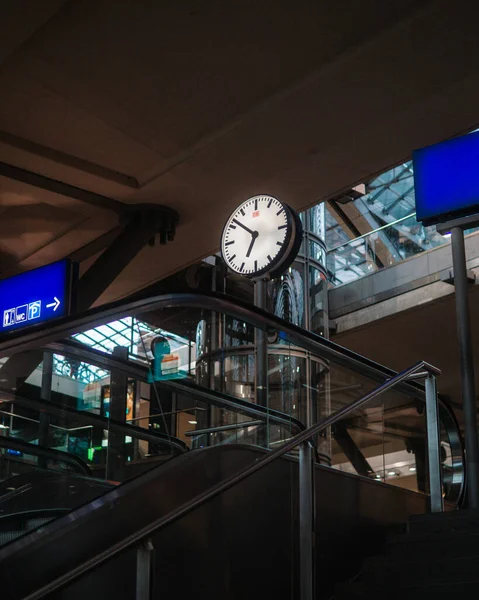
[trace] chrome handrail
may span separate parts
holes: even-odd
[[[277,329],[284,340],[299,345],[304,349],[325,360],[329,360],[379,382],[396,374],[393,370],[343,347],[314,333],[305,330],[250,304],[220,293],[201,293],[196,291],[167,294],[130,300],[127,304],[122,300],[99,307],[71,317],[65,317],[53,323],[42,324],[32,330],[12,332],[4,340],[0,339],[0,357],[13,353],[33,349],[102,324],[106,322],[161,309],[187,307],[213,311],[225,314],[264,330]],[[463,449],[454,414],[445,404],[440,402],[441,418],[446,420],[453,429],[448,429],[448,435],[453,437],[454,445],[454,456],[463,463]],[[398,390],[424,402],[425,398],[424,387],[414,382],[403,380]],[[462,495],[464,488],[464,478],[461,473],[456,483],[458,498]]]
[[[157,385],[183,391],[196,396],[207,402],[229,407],[253,418],[262,418],[266,417],[273,423],[290,427],[292,433],[304,429],[304,425],[299,421],[278,411],[266,408],[245,400],[225,396],[199,386],[189,379],[185,378],[180,380],[157,382]],[[65,340],[46,345],[44,349],[48,351],[68,355],[72,355],[77,358],[87,357],[87,361],[107,369],[112,368],[131,374],[138,378],[145,378],[148,370],[145,366],[90,348],[79,342],[72,340]],[[449,407],[439,398],[439,408],[442,422],[445,426],[450,442],[453,455],[453,462],[459,461],[463,465],[464,459],[458,426],[454,415]],[[425,398],[424,387],[414,382],[418,377],[417,373],[412,377],[407,377],[399,386],[399,390],[423,402]],[[463,470],[454,469],[452,485],[453,493],[458,500],[464,492],[464,474]],[[369,371],[367,375],[378,378],[381,373],[383,378],[388,375],[396,375],[393,371],[352,353],[353,355],[374,368],[374,373]],[[345,352],[351,353],[337,345],[309,332],[303,332],[330,346],[336,346]],[[345,362],[350,368],[355,366],[358,372],[365,373],[357,365],[352,365]],[[349,356],[345,356],[345,361],[349,360]],[[216,296],[209,298],[213,300],[216,300]],[[250,311],[256,312],[254,308]]]
[[[227,490],[303,443],[308,442],[312,437],[331,426],[349,414],[406,379],[420,369],[424,369],[429,373],[436,375],[442,374],[440,370],[424,361],[420,361],[413,366],[401,372],[385,382],[361,398],[346,406],[341,408],[325,419],[297,434],[277,449],[259,459],[252,465],[211,488],[207,491],[179,507],[172,512],[132,535],[125,547],[122,540],[118,545],[124,550],[128,545],[136,543],[154,532],[198,507],[206,501]]]
[[[146,526],[140,529],[61,576],[29,595],[25,600],[38,600],[74,579],[82,575],[118,554],[133,546],[137,546],[149,538],[159,530],[191,512],[213,498],[226,491],[281,457],[299,445],[302,449],[310,447],[308,443],[311,438],[401,382],[406,380],[421,369],[427,372],[429,378],[441,374],[440,370],[424,361],[420,361],[413,366],[395,375],[361,398],[338,410],[328,417],[297,434],[277,449],[256,460],[253,464],[219,483]],[[311,507],[312,488],[302,489],[301,481],[302,477],[309,477],[309,486],[312,486],[311,469],[311,452],[300,452],[300,530],[305,526],[301,522],[302,503],[306,501],[306,506]],[[302,553],[300,564],[312,569],[311,555],[305,558]],[[306,515],[306,530],[311,535],[312,515]],[[305,580],[313,581],[309,573]],[[313,552],[311,546],[307,551]],[[435,428],[439,426],[436,420]]]
[[[264,421],[256,420],[254,421],[249,421],[219,426],[202,429],[192,430],[185,432],[185,436],[190,437],[195,437],[203,435],[206,435],[228,431],[232,431],[245,428],[256,426],[265,425]]]
[[[222,313],[239,320],[248,322],[253,326],[265,330],[276,329],[283,340],[299,346],[324,360],[329,360],[379,382],[396,374],[393,370],[379,364],[318,335],[291,324],[268,312],[221,293],[201,293],[196,291],[175,293],[135,299],[126,303],[122,300],[91,309],[79,315],[61,318],[52,323],[40,324],[31,330],[21,331],[13,331],[0,340],[0,357],[19,352],[44,347],[48,344],[57,345],[59,340],[102,324],[106,322],[161,309],[185,307],[196,308]],[[440,403],[441,417],[447,420],[452,429],[448,429],[448,434],[455,442],[453,450],[454,456],[463,463],[463,451],[455,417],[445,403]],[[399,391],[422,401],[426,400],[424,387],[414,382],[405,380],[400,385]],[[454,483],[458,498],[464,492],[464,479],[461,474]],[[135,365],[136,369],[141,370],[140,365]]]

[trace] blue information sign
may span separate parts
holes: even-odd
[[[413,158],[416,205],[416,219],[426,224],[444,222],[456,217],[467,216],[479,212],[479,131],[414,151]]]
[[[70,310],[72,278],[72,263],[68,260],[63,260],[0,281],[0,333],[3,334],[13,330],[31,326],[60,317],[67,315]]]

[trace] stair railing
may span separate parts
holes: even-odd
[[[433,513],[443,511],[443,502],[440,459],[440,436],[436,376],[441,374],[440,370],[424,361],[420,362],[388,379],[376,388],[361,398],[333,413],[325,419],[300,432],[273,451],[258,459],[251,465],[212,487],[169,513],[130,535],[114,545],[49,583],[29,596],[27,600],[37,600],[93,569],[128,548],[138,547],[138,576],[137,600],[149,600],[151,587],[144,577],[152,573],[151,536],[159,530],[189,513],[211,499],[226,491],[282,456],[299,446],[299,504],[300,576],[301,600],[314,600],[313,582],[314,488],[314,477],[313,448],[310,440],[315,436],[372,400],[404,381],[425,379],[427,447],[429,474],[430,506]]]

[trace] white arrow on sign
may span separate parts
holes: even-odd
[[[53,309],[55,312],[60,305],[60,302],[56,296],[54,298],[54,302],[47,305],[46,304],[46,308],[52,308],[53,306]]]

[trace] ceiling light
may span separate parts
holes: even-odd
[[[390,471],[389,470],[388,475],[393,476],[398,474],[394,471]]]
[[[195,420],[191,420],[187,422],[190,424],[195,425],[197,424],[197,421]]]
[[[411,472],[415,472],[416,471],[416,467],[413,466],[409,468],[410,473]]]

